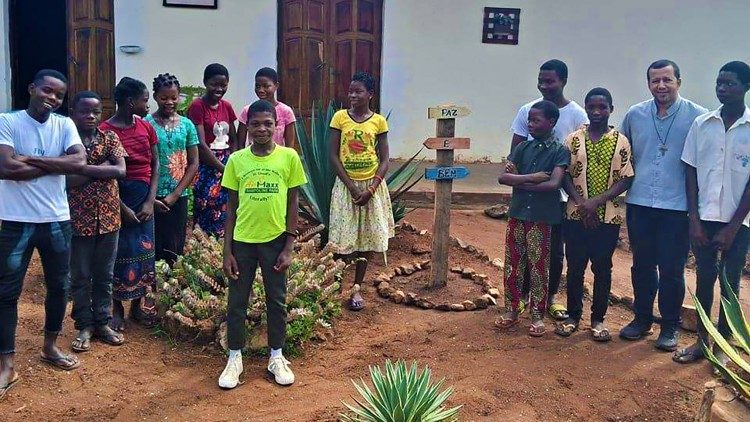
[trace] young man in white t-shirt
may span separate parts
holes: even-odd
[[[39,253],[44,271],[46,288],[44,345],[41,352],[41,360],[60,369],[71,370],[81,365],[78,359],[64,354],[56,345],[56,339],[62,328],[67,298],[71,235],[70,217],[65,187],[65,175],[79,172],[86,163],[86,154],[75,126],[71,119],[52,113],[62,105],[67,89],[67,81],[64,75],[54,70],[40,70],[29,87],[30,101],[27,110],[0,114],[0,243],[0,399],[20,379],[14,367],[15,337],[18,315],[17,305],[25,275],[34,249]]]
[[[580,105],[564,96],[564,88],[567,82],[568,74],[568,69],[565,63],[554,58],[542,64],[539,71],[537,88],[543,96],[522,106],[519,110],[511,126],[513,134],[511,150],[520,143],[530,138],[528,126],[528,112],[534,104],[542,100],[552,101],[558,107],[560,115],[553,130],[553,134],[559,142],[564,142],[568,135],[589,122],[585,111]],[[550,316],[558,320],[563,320],[567,318],[567,311],[564,305],[555,303],[554,299],[559,287],[563,266],[564,249],[562,235],[561,224],[552,225],[551,251],[548,293],[548,308]],[[567,195],[561,191],[561,216],[564,212],[564,208]],[[527,293],[528,279],[524,284],[524,293]]]

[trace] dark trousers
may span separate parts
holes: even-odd
[[[724,273],[730,288],[739,296],[739,292],[741,276],[750,243],[750,229],[743,225],[739,230],[730,248],[723,252],[721,260],[718,259],[718,251],[710,245],[703,247],[692,245],[692,249],[696,259],[697,282],[696,289],[696,295],[705,312],[710,316],[713,302],[714,286],[719,273]],[[702,221],[703,228],[708,238],[711,239],[727,224],[723,223]],[[723,306],[720,306],[718,330],[726,339],[732,334],[723,311]],[[722,297],[726,297],[728,294],[723,283],[720,285]]]
[[[594,277],[593,300],[591,308],[591,317],[592,325],[596,322],[603,322],[608,307],[612,276],[612,258],[619,237],[620,225],[612,224],[601,224],[596,228],[588,229],[579,221],[565,220],[563,224],[563,231],[566,242],[565,252],[567,259],[567,307],[570,318],[577,321],[581,319],[583,307],[583,288],[585,271],[590,260]]]
[[[251,295],[257,267],[260,266],[265,290],[267,311],[268,339],[269,348],[279,349],[284,347],[286,336],[286,272],[276,272],[273,267],[286,242],[286,235],[282,235],[268,243],[253,244],[234,241],[233,246],[233,252],[239,268],[239,277],[235,280],[229,280],[229,287],[227,313],[227,334],[228,346],[230,350],[239,350],[244,348],[246,344],[246,322],[247,310]]]
[[[72,232],[70,222],[66,221],[49,223],[28,223],[5,221],[0,223],[0,354],[15,354],[15,334],[18,317],[18,302],[22,289],[23,281],[34,249],[38,250],[43,268],[46,288],[45,309],[45,332],[56,333],[61,331],[64,317],[69,283],[69,268]],[[13,200],[7,197],[2,200]]]
[[[550,256],[547,294],[548,298],[557,294],[559,289],[563,267],[563,262],[565,255],[564,236],[562,224],[551,225]],[[528,298],[530,289],[529,274],[528,267],[524,273],[523,294],[524,298]],[[564,215],[566,204],[565,202],[560,202],[561,211],[561,215]],[[552,303],[548,299],[546,304],[551,305]]]
[[[73,301],[73,306],[71,316],[75,323],[75,328],[79,330],[96,326],[103,326],[109,324],[111,317],[113,270],[117,251],[119,231],[93,236],[73,236],[70,268],[71,276],[71,294]]]
[[[633,265],[631,269],[631,275],[634,294],[634,308],[636,317],[642,324],[651,324],[653,320],[653,304],[658,291],[658,305],[662,320],[662,327],[676,328],[679,323],[680,309],[684,298],[685,290],[684,270],[689,250],[689,228],[687,212],[659,209],[628,204],[627,209],[627,219],[628,233],[633,256]]]
[[[176,260],[177,256],[183,255],[186,237],[188,202],[188,197],[184,196],[179,198],[171,207],[167,213],[155,212],[154,216],[155,228],[155,260],[164,260],[171,264]]]

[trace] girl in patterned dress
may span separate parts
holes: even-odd
[[[338,177],[333,187],[330,216],[329,240],[337,245],[339,254],[357,257],[354,286],[349,302],[349,308],[354,311],[361,310],[365,305],[359,289],[365,277],[368,261],[375,252],[387,252],[389,239],[394,236],[394,223],[389,192],[384,179],[388,169],[389,152],[387,140],[388,125],[384,117],[370,110],[369,104],[374,92],[375,80],[366,72],[356,72],[349,87],[350,108],[336,112],[331,122],[330,158]]]
[[[237,118],[231,104],[223,99],[228,87],[229,79],[228,70],[222,64],[214,63],[205,67],[203,80],[206,90],[205,95],[193,101],[188,110],[188,117],[195,124],[200,142],[198,149],[200,160],[198,179],[194,187],[194,223],[200,226],[206,233],[223,238],[228,196],[222,189],[220,183],[224,168],[230,154],[237,149],[235,122]]]

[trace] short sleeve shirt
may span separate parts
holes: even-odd
[[[22,181],[0,180],[0,220],[33,223],[42,223],[66,221],[71,218],[65,189],[66,183],[64,175],[49,174],[30,180]],[[44,123],[40,123],[24,111],[0,114],[0,145],[10,146],[17,155],[33,157],[61,157],[74,145],[81,145],[81,140],[72,119],[52,113]]]
[[[157,147],[160,165],[157,197],[164,197],[173,192],[179,184],[185,174],[187,167],[187,149],[199,145],[199,140],[195,126],[188,118],[181,116],[179,122],[174,128],[166,129],[157,123],[151,114],[145,118],[153,127],[158,137]],[[180,196],[187,196],[189,192],[185,189]]]
[[[698,117],[692,125],[687,136],[681,159],[686,164],[696,169],[698,188],[698,211],[700,219],[706,221],[729,222],[734,215],[746,190],[750,174],[750,110],[746,107],[743,115],[726,131],[721,114],[721,108]],[[745,216],[743,222],[744,226],[750,226],[750,216]]]
[[[229,102],[221,99],[215,108],[211,107],[201,98],[196,98],[189,107],[187,113],[188,117],[197,127],[201,125],[204,129],[206,143],[209,147],[213,143],[217,136],[228,136],[230,128],[237,119],[235,112]]]
[[[148,122],[143,119],[138,117],[134,117],[134,124],[126,128],[118,128],[106,121],[100,124],[100,129],[104,131],[113,131],[118,137],[127,154],[126,161],[126,180],[143,181],[141,182],[150,183],[152,172],[151,166],[152,154],[151,148],[158,143],[158,139],[155,130]]]
[[[292,124],[297,120],[291,107],[281,102],[277,102],[275,108],[277,121],[272,140],[277,144],[284,146],[285,144],[285,130],[287,125]],[[242,123],[246,125],[249,106],[247,104],[242,110],[238,120]],[[246,142],[249,145],[249,133]]]
[[[375,113],[369,118],[362,122],[357,122],[352,119],[347,110],[340,110],[333,115],[330,127],[341,131],[339,157],[347,173],[352,180],[362,181],[372,179],[375,175],[379,166],[379,160],[377,154],[377,136],[388,132],[388,125],[386,119],[379,114]]]
[[[555,137],[561,142],[565,140],[569,134],[581,127],[580,126],[589,122],[584,109],[574,101],[570,101],[567,105],[559,109],[560,116],[553,130]],[[511,129],[513,133],[531,140],[531,137],[528,128],[528,115],[529,111],[534,104],[544,99],[539,98],[522,106],[519,110],[512,124]]]
[[[529,174],[539,172],[545,172],[550,173],[557,167],[567,168],[570,162],[570,154],[567,148],[560,142],[553,137],[545,141],[533,139],[525,141],[516,146],[508,158],[516,167],[519,174]],[[539,222],[550,224],[559,224],[563,218],[560,210],[560,198],[558,190],[546,192],[534,192],[514,187],[509,212],[510,217],[526,221]]]
[[[114,232],[120,229],[121,225],[119,189],[116,179],[94,179],[84,185],[68,189],[68,200],[71,212],[71,223],[74,236],[92,236]],[[87,156],[87,164],[97,166],[116,158],[126,157],[126,153],[117,136],[114,132],[97,130],[97,134],[90,145],[85,145]]]
[[[234,240],[247,243],[266,243],[276,238],[286,230],[287,198],[288,190],[307,183],[300,158],[294,149],[277,145],[268,156],[261,157],[253,154],[251,148],[245,148],[230,155],[221,182],[223,187],[237,192],[239,200],[236,223],[233,235]]]
[[[571,154],[570,165],[567,170],[573,181],[574,188],[585,200],[599,195],[610,189],[617,182],[624,178],[633,176],[632,156],[629,139],[613,128],[594,144],[589,138],[586,126],[568,135],[565,143]],[[623,224],[625,219],[625,207],[620,198],[614,198],[596,210],[601,223],[612,224]],[[574,203],[569,202],[566,211],[566,218],[572,220],[582,220]]]

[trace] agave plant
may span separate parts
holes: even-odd
[[[431,383],[431,371],[426,366],[420,374],[416,362],[409,367],[401,360],[394,364],[388,359],[385,364],[385,373],[378,367],[370,367],[371,380],[375,391],[369,388],[362,378],[359,383],[352,381],[355,387],[362,397],[359,399],[352,397],[357,406],[344,403],[351,413],[339,415],[342,421],[349,422],[431,422],[456,421],[461,406],[446,409],[443,404],[453,394],[453,388],[448,388],[440,392],[444,379],[435,383]]]
[[[331,192],[336,179],[335,171],[330,163],[329,155],[330,123],[336,110],[331,104],[325,109],[317,102],[313,108],[309,128],[309,134],[303,119],[298,119],[295,123],[296,130],[302,152],[302,160],[308,183],[300,187],[304,200],[300,204],[300,212],[306,219],[316,221],[326,226],[326,231],[322,233],[323,243],[327,240],[327,230],[330,220],[330,214]],[[396,222],[401,221],[407,212],[405,204],[399,199],[401,195],[409,190],[423,177],[415,175],[418,169],[418,162],[416,158],[422,150],[421,149],[387,176],[385,181],[391,192],[392,210]]]
[[[727,355],[732,363],[745,372],[743,375],[734,371],[720,361],[706,344],[702,344],[703,351],[705,356],[716,370],[747,399],[750,399],[750,362],[744,359],[731,343],[720,334],[703,308],[695,295],[691,293],[699,316],[703,325],[714,341],[716,346]],[[727,292],[725,298],[722,293],[721,298],[722,308],[738,347],[744,352],[746,356],[750,354],[750,328],[742,310],[738,297],[731,288],[722,270],[720,277],[723,292]]]

